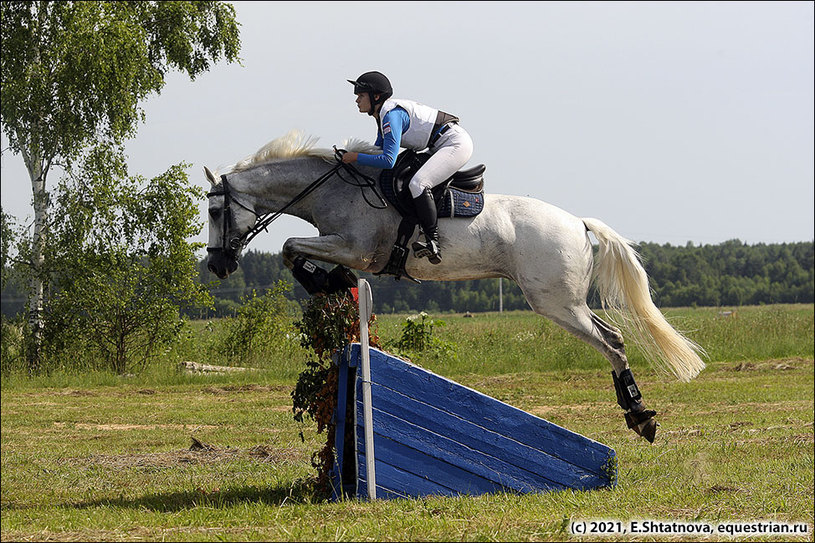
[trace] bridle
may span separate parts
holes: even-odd
[[[254,209],[242,203],[233,196],[230,190],[226,175],[221,175],[221,186],[219,191],[212,191],[207,194],[208,199],[215,196],[224,196],[224,204],[222,214],[222,222],[221,247],[207,247],[207,253],[222,251],[227,252],[231,257],[236,257],[239,251],[246,245],[249,232],[239,237],[234,237],[228,240],[228,234],[232,221],[232,202],[251,212],[257,216]]]
[[[334,147],[337,164],[310,184],[279,210],[260,215],[251,207],[243,203],[234,196],[230,188],[226,175],[221,175],[221,183],[220,190],[209,192],[206,197],[224,196],[224,201],[221,240],[221,247],[206,247],[209,253],[223,251],[237,261],[237,255],[262,231],[267,231],[268,226],[292,206],[300,202],[329,179],[335,174],[346,183],[360,188],[364,199],[368,205],[376,209],[385,209],[388,205],[381,195],[376,191],[376,180],[360,172],[351,165],[342,163],[342,156],[346,151]],[[255,215],[256,221],[253,227],[240,236],[229,238],[228,233],[232,220],[232,202]],[[371,189],[381,202],[381,206],[375,205],[368,200],[364,191],[365,187]],[[350,175],[353,180],[348,180],[341,174],[342,170]]]

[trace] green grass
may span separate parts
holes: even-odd
[[[610,365],[598,352],[551,322],[530,312],[517,311],[504,313],[483,313],[468,317],[461,315],[444,315],[440,317],[447,325],[437,329],[437,336],[456,345],[456,357],[437,357],[432,353],[414,357],[414,362],[449,377],[457,378],[471,373],[493,375],[522,372],[586,370],[599,369],[611,371]],[[664,313],[669,322],[703,347],[708,355],[706,362],[729,361],[748,361],[799,356],[812,357],[815,338],[813,331],[813,305],[777,305],[738,308],[732,316],[722,317],[722,308],[668,309]],[[404,316],[379,317],[378,330],[385,341],[398,338]],[[636,373],[649,369],[649,365],[635,345],[627,344],[626,348],[630,364]]]
[[[738,309],[736,317],[720,317],[715,309],[670,310],[665,313],[711,354],[707,370],[687,385],[659,376],[629,347],[635,373],[648,406],[657,410],[661,427],[652,446],[627,429],[615,400],[608,364],[601,356],[541,318],[525,312],[473,316],[445,315],[438,336],[455,345],[456,356],[421,355],[416,363],[614,448],[619,458],[619,484],[612,490],[364,502],[322,502],[310,495],[311,455],[324,441],[312,425],[299,426],[292,418],[290,392],[304,360],[270,360],[267,368],[235,375],[185,375],[168,363],[137,377],[63,373],[32,380],[5,375],[1,384],[2,540],[302,540],[579,540],[568,532],[570,521],[597,519],[651,519],[712,522],[766,520],[810,523],[810,531],[802,540],[813,541],[813,306],[772,306]],[[380,317],[377,330],[385,342],[398,339],[404,315]],[[190,450],[193,436],[214,450]],[[196,355],[194,350],[177,350],[173,360]],[[662,540],[696,540],[697,536],[668,536]]]

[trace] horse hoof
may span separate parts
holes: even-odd
[[[635,430],[640,436],[645,438],[649,443],[653,443],[654,441],[657,428],[659,425],[657,421],[652,418],[635,427]]]

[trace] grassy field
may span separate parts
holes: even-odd
[[[666,310],[669,320],[708,350],[708,369],[687,385],[654,374],[634,347],[628,353],[647,405],[657,410],[661,427],[652,446],[627,429],[614,395],[609,364],[594,351],[532,313],[445,315],[436,335],[451,347],[413,358],[417,364],[615,448],[619,461],[619,483],[612,490],[364,502],[353,500],[334,503],[316,500],[310,491],[311,455],[321,447],[325,436],[315,434],[313,425],[299,425],[292,419],[290,391],[306,359],[296,352],[256,371],[225,375],[186,375],[167,365],[136,377],[55,374],[38,380],[5,375],[2,382],[2,540],[145,540],[204,541],[233,540],[498,540],[699,540],[699,535],[571,535],[573,522],[617,519],[625,528],[632,521],[652,520],[710,523],[768,521],[809,524],[803,536],[750,536],[750,540],[813,540],[813,306],[744,307],[725,317],[716,309]],[[385,345],[398,339],[405,316],[380,316],[377,330]],[[200,356],[194,345],[206,342],[206,323],[195,323],[187,345],[174,354],[176,359]],[[703,540],[734,540],[726,534],[716,534]]]

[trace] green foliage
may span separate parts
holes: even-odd
[[[673,247],[669,244],[642,243],[639,248],[649,275],[658,305],[665,307],[694,306],[732,306],[787,303],[812,303],[815,299],[814,255],[812,242],[748,245],[736,239],[716,245]]]
[[[285,293],[291,290],[291,284],[280,281],[272,288],[259,297],[253,289],[251,296],[244,297],[235,317],[225,317],[223,324],[224,331],[222,340],[217,344],[217,349],[229,364],[237,364],[243,366],[261,366],[268,361],[270,354],[286,355],[291,353],[296,334],[292,321],[299,311],[299,306],[285,297]]]
[[[785,303],[815,303],[815,260],[812,242],[749,245],[733,240],[718,245],[692,246],[677,246],[642,243],[639,247],[659,307],[732,306]],[[499,279],[487,279],[452,282],[425,282],[420,285],[362,272],[361,276],[370,282],[378,314],[418,312],[485,312],[499,310]],[[249,251],[243,257],[237,273],[213,289],[213,295],[220,300],[239,300],[241,294],[255,288],[265,288],[278,279],[295,281],[283,262],[282,255]],[[502,285],[504,311],[529,310],[528,305],[519,287],[513,281],[503,280]],[[297,284],[291,294],[293,298],[302,300],[309,296]],[[200,265],[202,282],[211,277],[203,261]],[[600,304],[592,290],[589,299],[590,306],[599,308]],[[232,311],[225,303],[223,310]]]
[[[4,315],[0,315],[0,373],[6,375],[15,370],[17,366],[20,366],[23,358],[24,330],[22,319],[18,318],[11,320],[7,319]]]
[[[237,61],[240,44],[233,6],[220,2],[53,2],[3,1],[2,7],[2,122],[13,152],[23,152],[25,160],[43,161],[46,170],[56,156],[68,161],[90,143],[98,141],[120,142],[134,134],[138,122],[144,115],[139,105],[144,99],[164,86],[167,70],[182,70],[192,79],[209,69],[210,61]]]
[[[93,2],[5,1],[0,4],[1,74],[0,126],[9,139],[10,151],[21,154],[32,184],[34,211],[33,233],[28,248],[29,309],[30,313],[27,356],[30,370],[34,374],[42,369],[42,306],[48,290],[45,249],[48,237],[49,197],[45,183],[51,166],[57,161],[69,170],[80,159],[83,151],[94,145],[116,147],[133,134],[144,114],[139,104],[151,94],[163,89],[166,71],[173,69],[184,71],[192,79],[209,68],[209,62],[225,58],[229,61],[237,60],[239,46],[238,27],[232,6],[219,2]],[[97,340],[121,342],[121,336]],[[115,355],[117,365],[124,364],[121,355]],[[161,337],[153,337],[146,342],[153,345]],[[112,350],[122,352],[121,344]]]
[[[332,380],[328,375],[337,369],[331,362],[332,354],[359,337],[359,318],[356,303],[343,292],[331,295],[317,295],[308,300],[303,311],[303,316],[295,325],[300,332],[301,346],[307,349],[309,354],[305,369],[299,377],[292,393],[294,418],[299,422],[303,422],[305,414],[318,422],[318,434],[330,421],[330,398],[326,394],[326,384]]]
[[[13,242],[12,218],[5,213],[0,206],[0,265],[3,267],[0,270],[0,288],[5,289],[8,274],[10,270],[9,261],[9,250]]]
[[[401,337],[397,344],[400,349],[407,350],[423,351],[430,348],[433,337],[433,329],[435,325],[440,327],[445,325],[444,321],[432,319],[424,312],[407,317],[405,321]]]
[[[167,172],[147,182],[142,178],[127,176],[123,158],[113,149],[103,146],[90,151],[80,165],[61,181],[55,195],[55,220],[51,225],[45,252],[47,265],[40,272],[48,275],[52,289],[44,317],[44,339],[51,366],[84,365],[90,368],[103,367],[120,374],[141,371],[179,332],[181,325],[179,307],[210,303],[209,295],[196,280],[197,274],[194,252],[200,245],[186,241],[199,231],[197,200],[202,197],[200,189],[190,185],[182,165],[173,166]]]
[[[434,335],[434,329],[443,327],[447,324],[443,320],[430,318],[428,314],[424,312],[407,317],[404,322],[400,339],[393,344],[388,346],[394,353],[409,356],[418,353],[430,353],[437,357],[456,358],[455,345]]]

